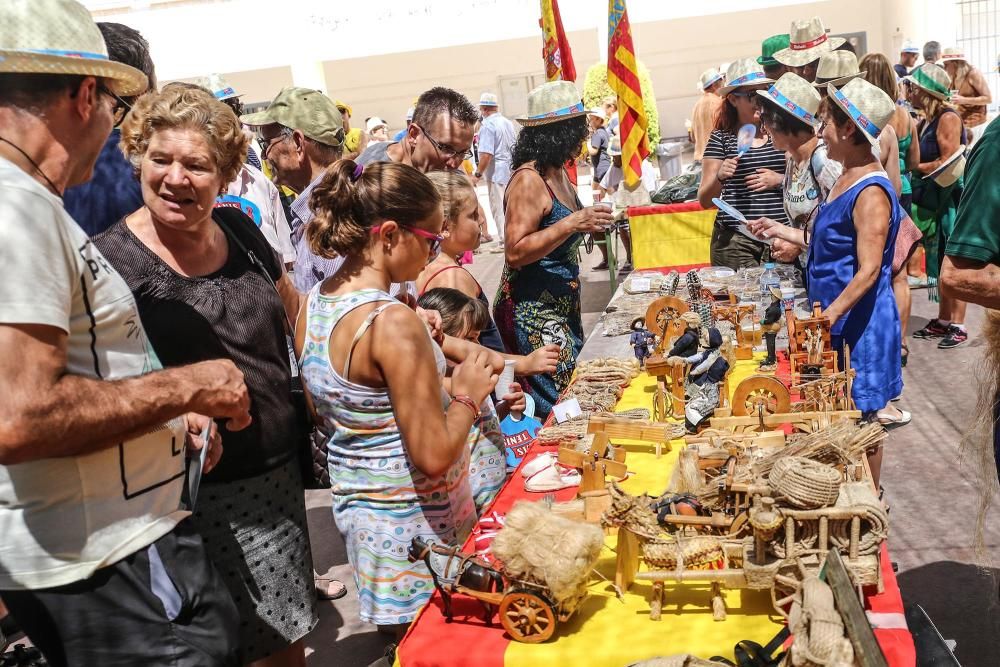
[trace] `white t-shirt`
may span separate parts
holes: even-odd
[[[517,139],[517,131],[511,121],[497,112],[483,119],[479,133],[478,144],[479,153],[487,153],[494,156],[483,175],[488,181],[505,187],[511,177],[512,159],[512,151]]]
[[[615,166],[613,162],[600,182],[600,186],[611,192],[616,192],[623,178],[623,168]],[[652,194],[657,190],[657,175],[655,169],[648,160],[642,160],[641,181],[644,188]]]
[[[218,198],[216,206],[232,206],[240,209],[254,221],[270,245],[281,257],[286,264],[293,263],[296,258],[296,252],[291,240],[290,228],[282,205],[277,187],[258,169],[249,164],[244,164],[236,179],[228,187],[227,194]]]
[[[184,426],[178,418],[132,441],[107,443],[109,447],[87,455],[40,460],[0,467],[0,590],[49,588],[78,581],[157,540],[189,514],[179,505],[185,474]],[[67,373],[108,381],[142,374],[161,368],[149,344],[130,289],[64,209],[60,200],[11,162],[0,157],[0,324],[42,324],[67,332]]]

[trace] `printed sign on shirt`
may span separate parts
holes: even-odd
[[[227,194],[217,197],[215,207],[219,208],[223,207],[236,208],[252,219],[259,229],[262,225],[263,218],[259,207],[254,203],[242,197]]]

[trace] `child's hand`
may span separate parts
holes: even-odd
[[[518,418],[522,415],[526,408],[526,400],[525,395],[519,383],[514,382],[509,385],[509,392],[504,396],[500,397],[501,400],[506,402],[511,413],[515,414]]]

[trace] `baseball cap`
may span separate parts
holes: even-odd
[[[366,131],[370,133],[376,129],[380,127],[387,127],[387,123],[383,120],[378,117],[374,117],[369,118],[366,125]]]
[[[316,90],[296,87],[282,89],[265,110],[255,113],[241,116],[241,121],[248,126],[259,126],[277,124],[300,131],[307,137],[315,141],[331,146],[341,146],[344,140],[343,120],[341,112],[330,98]]]

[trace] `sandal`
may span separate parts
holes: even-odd
[[[900,416],[895,416],[887,414],[880,410],[876,413],[876,418],[880,424],[888,430],[909,424],[912,419],[912,414],[906,410],[898,409]]]
[[[907,344],[903,341],[901,351],[901,366],[906,367],[908,359],[909,351]]]
[[[347,593],[347,589],[345,584],[339,580],[328,578],[315,578],[314,582],[317,598],[321,600],[336,600],[344,597]]]
[[[594,266],[592,270],[597,271],[604,270],[608,270],[609,266],[608,262],[605,260]]]

